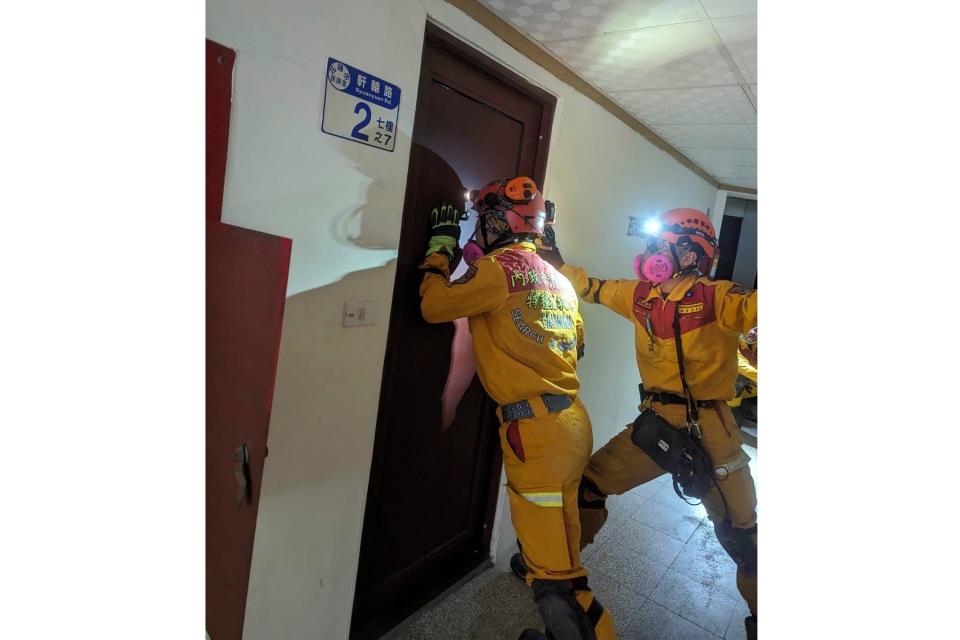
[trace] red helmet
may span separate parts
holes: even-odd
[[[714,226],[706,214],[698,210],[690,208],[678,208],[667,211],[659,218],[661,226],[656,235],[674,245],[690,242],[697,244],[703,251],[707,258],[712,259],[716,253],[717,243],[717,236]]]
[[[470,196],[473,206],[481,216],[498,212],[500,216],[507,224],[514,235],[527,234],[542,236],[546,219],[546,204],[534,181],[528,177],[521,176],[492,181],[480,190],[471,192]]]

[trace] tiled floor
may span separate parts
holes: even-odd
[[[743,618],[750,614],[735,585],[735,566],[717,542],[703,508],[685,505],[675,494],[666,476],[623,495],[608,498],[609,518],[594,544],[584,549],[583,562],[591,572],[590,585],[602,603],[612,614],[621,640],[691,640],[725,638],[731,640],[745,638]],[[511,574],[489,569],[463,585],[460,589],[390,635],[391,639],[429,640],[438,639],[514,640],[526,627],[543,628],[527,586]],[[744,449],[752,457],[751,471],[757,479],[757,450],[745,444]]]

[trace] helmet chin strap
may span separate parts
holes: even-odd
[[[681,262],[676,249],[675,244],[669,244],[670,251],[677,269],[678,269],[671,277],[673,278],[692,274],[699,273],[698,265],[696,261],[690,266],[685,268],[681,268]]]
[[[485,254],[496,249],[513,243],[514,235],[509,230],[501,234],[492,242],[487,245],[487,226],[486,224],[487,216],[497,214],[487,213],[480,216],[478,220],[479,228],[485,246],[483,247]]]

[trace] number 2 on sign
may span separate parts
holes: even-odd
[[[355,126],[351,132],[351,136],[364,141],[368,141],[369,137],[367,134],[361,133],[361,130],[369,124],[372,116],[371,110],[369,106],[362,102],[358,102],[354,109],[354,113],[357,114],[363,111],[364,115],[363,119]]]

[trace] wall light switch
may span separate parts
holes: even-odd
[[[379,311],[376,301],[368,300],[349,300],[344,303],[342,321],[342,326],[346,327],[375,325],[378,319]]]

